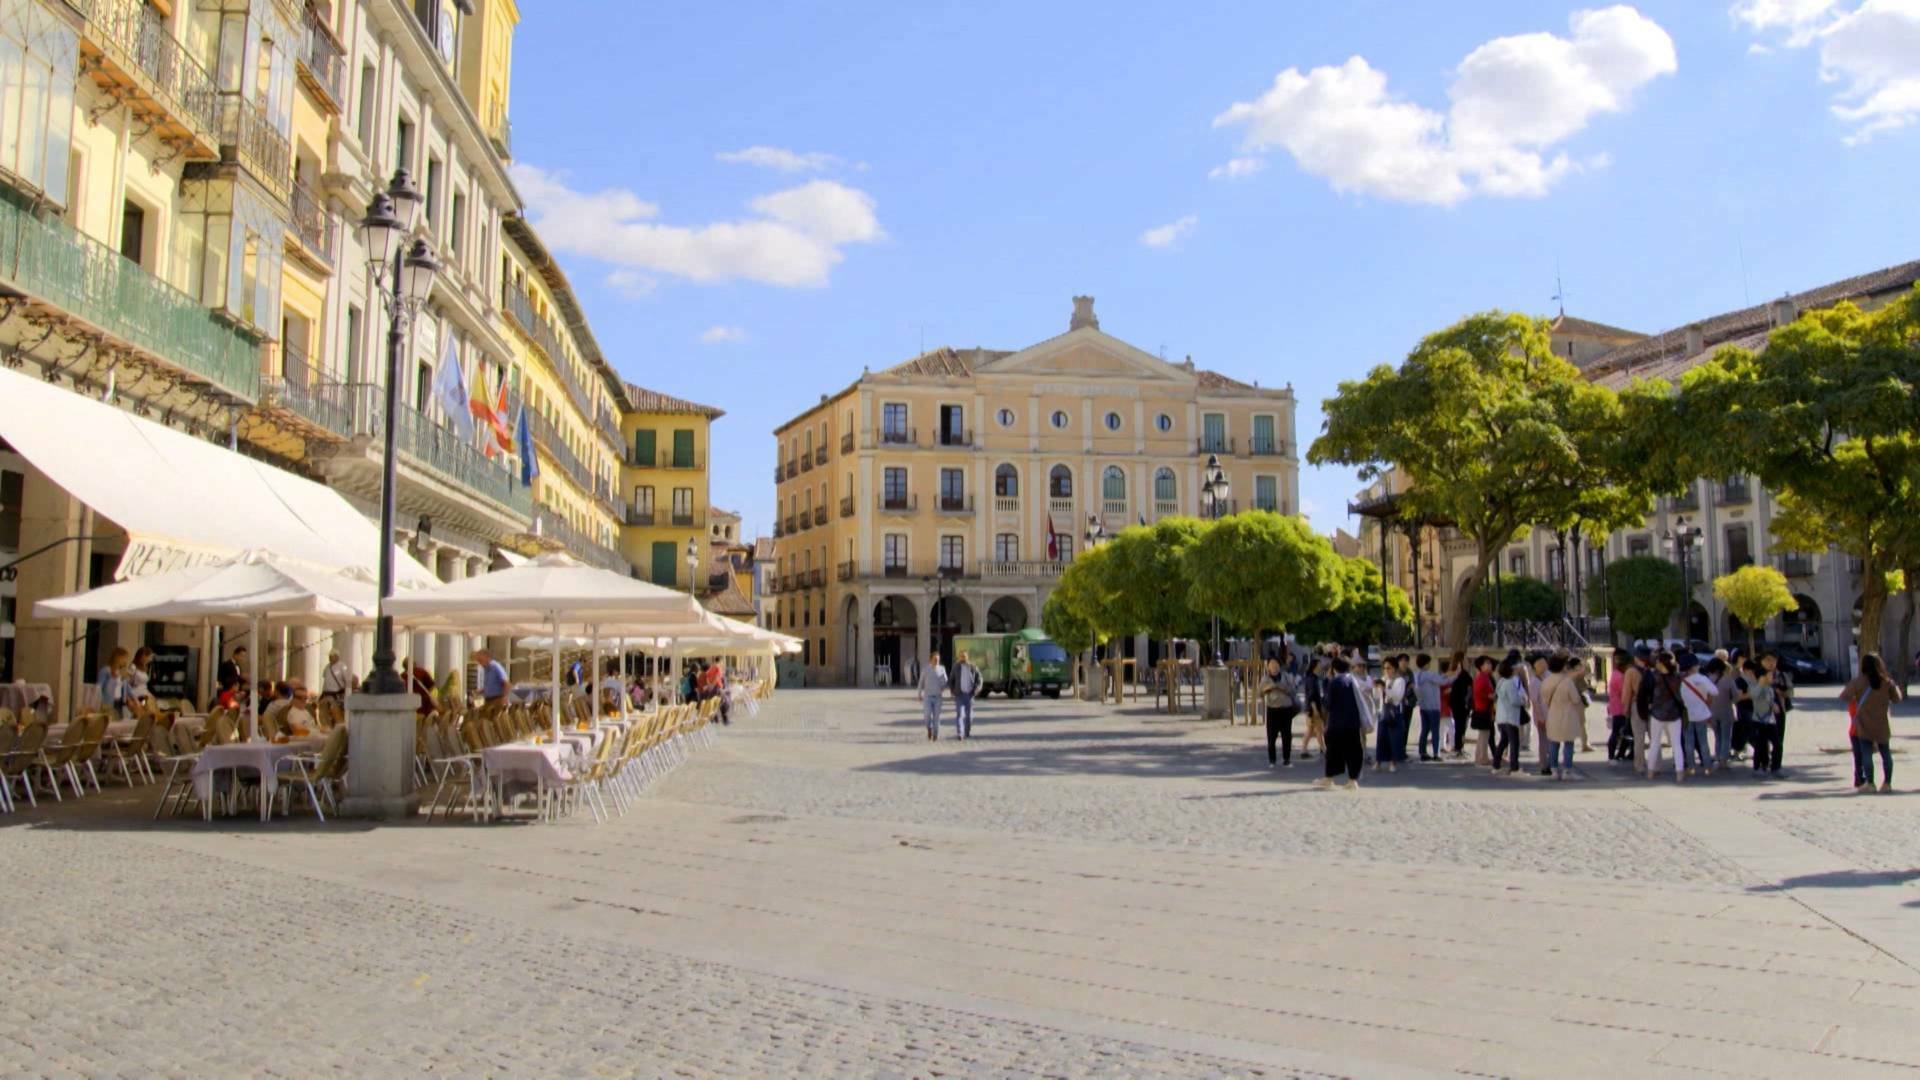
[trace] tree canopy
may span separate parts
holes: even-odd
[[[1073,652],[1083,651],[1117,634],[1133,630],[1120,613],[1116,595],[1111,587],[1109,547],[1099,546],[1082,552],[1063,571],[1059,583],[1050,594],[1042,610],[1042,626],[1051,638]]]
[[[1212,613],[1253,634],[1286,627],[1338,603],[1341,596],[1340,560],[1327,539],[1313,532],[1304,519],[1256,509],[1226,517],[1205,528],[1181,553],[1189,586],[1187,602],[1194,611]],[[1153,582],[1134,582],[1134,587],[1154,588]]]
[[[1476,618],[1493,618],[1495,591],[1499,596],[1499,615],[1506,620],[1535,622],[1558,621],[1564,612],[1563,596],[1559,590],[1539,579],[1525,576],[1504,576],[1499,579],[1498,589],[1482,589],[1472,606]]]
[[[1683,585],[1681,570],[1675,563],[1650,555],[1636,555],[1608,562],[1603,575],[1589,584],[1589,607],[1607,612],[1613,627],[1633,639],[1663,639],[1670,618],[1679,609]]]
[[[1201,620],[1189,602],[1190,582],[1184,554],[1208,528],[1202,521],[1189,517],[1168,517],[1149,525],[1127,527],[1104,547],[1109,588],[1115,595],[1115,611],[1127,624],[1163,641],[1192,633]]]
[[[1713,593],[1747,629],[1749,654],[1754,651],[1756,631],[1768,620],[1784,612],[1796,610],[1798,606],[1784,574],[1772,567],[1749,565],[1714,579]]]
[[[1309,450],[1310,463],[1356,465],[1365,481],[1397,470],[1404,482],[1406,505],[1417,514],[1447,519],[1476,544],[1476,562],[1464,585],[1463,602],[1453,608],[1445,636],[1453,643],[1464,643],[1466,613],[1497,552],[1525,526],[1588,524],[1598,531],[1645,516],[1651,501],[1626,466],[1633,459],[1619,448],[1626,434],[1618,398],[1552,352],[1546,321],[1493,310],[1471,316],[1424,339],[1398,368],[1381,365],[1361,380],[1344,382],[1325,404],[1326,428]]]
[[[1297,622],[1289,628],[1301,642],[1355,644],[1379,639],[1383,624],[1381,594],[1382,575],[1377,565],[1361,557],[1344,557],[1339,560],[1338,572],[1341,580],[1341,598],[1329,608]],[[1389,585],[1387,592],[1393,624],[1411,627],[1414,613],[1406,593],[1396,585]]]

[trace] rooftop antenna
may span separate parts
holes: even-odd
[[[1556,303],[1559,317],[1565,318],[1564,301],[1566,297],[1562,281],[1559,265],[1556,258],[1556,266],[1555,283],[1556,293],[1550,298]]]

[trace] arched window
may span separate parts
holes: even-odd
[[[1108,502],[1126,502],[1126,474],[1119,466],[1108,466],[1103,473],[1103,499]]]
[[[1051,498],[1062,499],[1068,499],[1073,497],[1073,482],[1071,469],[1065,465],[1056,465],[1049,472],[1049,493]]]
[[[1157,469],[1154,476],[1154,496],[1156,503],[1165,504],[1173,504],[1177,502],[1177,491],[1175,475],[1172,469],[1164,466]]]
[[[1019,477],[1017,468],[1008,462],[996,466],[994,477],[994,493],[996,497],[1013,498],[1019,496]]]

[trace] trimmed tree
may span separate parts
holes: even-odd
[[[1166,517],[1149,526],[1132,526],[1121,531],[1105,548],[1109,583],[1115,594],[1115,612],[1126,623],[1164,642],[1192,630],[1197,618],[1187,599],[1191,586],[1184,554],[1210,527],[1196,518]]]
[[[1606,612],[1612,626],[1635,640],[1662,638],[1670,618],[1680,607],[1683,579],[1677,564],[1651,555],[1637,555],[1611,561],[1605,567],[1604,576],[1593,581],[1588,592],[1589,606]]]
[[[1563,609],[1562,594],[1552,586],[1535,578],[1524,576],[1503,576],[1498,582],[1499,610],[1500,616],[1507,620],[1534,622],[1554,621],[1560,619]],[[1474,615],[1480,618],[1492,618],[1495,590],[1483,589],[1475,599],[1473,607]]]
[[[1110,550],[1103,546],[1081,552],[1063,572],[1059,583],[1051,592],[1042,609],[1042,626],[1054,640],[1073,653],[1086,653],[1116,634],[1132,630],[1120,613],[1112,583]]]
[[[1755,652],[1756,627],[1763,626],[1767,620],[1798,607],[1783,573],[1772,567],[1749,565],[1713,580],[1714,595],[1747,629],[1749,656]]]
[[[1353,645],[1376,639],[1383,625],[1382,576],[1377,565],[1361,557],[1340,558],[1341,598],[1329,608],[1299,621],[1289,627],[1302,642]],[[1411,628],[1414,613],[1407,593],[1398,586],[1389,584],[1386,595],[1392,623]]]
[[[1325,430],[1308,451],[1310,463],[1356,465],[1364,482],[1397,469],[1407,483],[1403,497],[1415,514],[1447,519],[1476,546],[1476,559],[1462,586],[1461,602],[1451,608],[1443,636],[1454,646],[1464,645],[1468,613],[1496,555],[1524,527],[1535,524],[1562,525],[1593,515],[1593,490],[1626,491],[1615,479],[1622,416],[1617,398],[1552,351],[1546,321],[1495,311],[1475,315],[1424,339],[1398,368],[1378,366],[1364,380],[1343,382],[1325,406]],[[1644,515],[1648,497],[1634,497]]]
[[[1327,539],[1314,532],[1303,519],[1257,509],[1215,521],[1182,551],[1190,609],[1205,615],[1217,614],[1221,619],[1252,634],[1257,644],[1265,631],[1285,628],[1339,602],[1343,592],[1339,557]]]

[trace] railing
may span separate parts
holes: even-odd
[[[1047,578],[1058,577],[1068,563],[1064,561],[1046,560],[983,560],[977,564],[979,576],[983,578],[1025,578],[1034,577]]]
[[[842,582],[850,581],[854,579],[855,575],[855,562],[851,560],[838,563],[837,574],[837,579]]]
[[[942,494],[939,498],[937,509],[941,514],[972,514],[974,510],[973,500],[971,496]]]
[[[1751,500],[1751,491],[1747,480],[1742,479],[1719,484],[1718,502],[1722,505],[1744,504]]]
[[[849,455],[854,452],[855,440],[853,434],[850,432],[843,435],[840,441],[840,451],[842,455]]]
[[[697,515],[690,511],[676,511],[672,512],[670,520],[672,525],[678,527],[690,527],[696,525]]]
[[[1809,553],[1784,553],[1779,556],[1781,573],[1789,577],[1805,577],[1812,576],[1814,572],[1813,558]]]
[[[915,428],[905,428],[883,429],[879,435],[879,440],[882,445],[904,445],[908,446],[917,445],[917,433]]]
[[[1567,620],[1550,620],[1540,621],[1475,619],[1469,623],[1467,644],[1471,646],[1504,647],[1548,651],[1586,649],[1589,644],[1588,638]],[[1399,632],[1405,635],[1406,641],[1394,641],[1387,644],[1412,646],[1411,630],[1403,624],[1398,624]]]
[[[311,7],[304,12],[305,42],[296,59],[308,76],[310,84],[328,97],[338,110],[346,104],[344,88],[344,48]]]
[[[814,510],[813,522],[817,526],[823,526],[829,523],[829,512],[827,506],[823,505]]]
[[[773,478],[777,484],[784,478],[783,467],[780,463],[776,463],[773,470]]]
[[[1154,510],[1156,518],[1172,516],[1178,513],[1177,502],[1169,500],[1156,500],[1154,504]]]
[[[972,431],[963,429],[943,429],[938,432],[938,445],[949,447],[971,447],[973,443]]]
[[[1196,442],[1196,454],[1229,454],[1233,453],[1235,442],[1231,436],[1222,436],[1214,438],[1203,437]]]
[[[282,343],[270,356],[268,369],[261,377],[261,404],[275,403],[327,430],[344,437],[353,434],[353,404],[347,386],[331,378],[312,366],[304,350]]]
[[[814,464],[814,455],[812,450],[808,450],[802,454],[799,460],[799,467],[802,472],[810,471]]]
[[[114,251],[56,219],[42,218],[9,199],[0,198],[0,272],[18,291],[55,306],[136,347],[153,357],[244,399],[253,400],[259,393],[260,364],[257,341],[218,319],[199,302]]]
[[[782,522],[778,519],[775,519],[772,528],[773,537],[777,539],[788,534],[783,528]]]
[[[594,424],[614,448],[626,446],[626,440],[620,425],[618,414],[603,407],[596,406],[594,417]]]
[[[631,565],[616,551],[584,533],[547,509],[542,508],[535,511],[535,520],[540,536],[561,542],[569,553],[592,565],[627,575],[631,573]]]
[[[625,524],[632,526],[651,526],[655,524],[656,514],[652,507],[644,508],[629,505],[625,515]]]
[[[331,265],[334,259],[333,236],[333,216],[322,200],[297,180],[291,187],[289,198],[290,217],[294,232],[306,247]]]
[[[422,466],[461,487],[488,498],[523,516],[532,515],[531,491],[519,483],[517,469],[489,460],[469,441],[412,408],[402,405],[396,414],[396,444],[398,451]],[[354,415],[352,435],[383,439],[384,388],[370,383],[346,384]]]
[[[1075,500],[1071,497],[1056,497],[1049,497],[1048,508],[1051,513],[1071,515],[1075,513]]]
[[[630,467],[641,468],[655,467],[661,469],[697,469],[702,467],[702,459],[698,453],[691,453],[684,457],[677,457],[671,449],[663,449],[658,452],[656,460],[652,462],[642,462],[630,452],[627,456],[627,463]],[[775,475],[776,482],[781,478],[779,468],[776,466]]]
[[[790,535],[797,532],[796,515],[790,514],[784,519],[785,529],[786,533]]]
[[[291,148],[287,136],[275,128],[261,106],[233,92],[221,96],[220,139],[224,152],[230,147],[236,160],[279,198],[286,199],[291,185]]]
[[[510,119],[502,114],[489,127],[487,134],[496,151],[503,158],[512,159],[512,127]]]
[[[1239,501],[1235,499],[1215,499],[1210,502],[1203,495],[1200,505],[1200,517],[1204,519],[1216,519],[1222,517],[1230,516],[1239,512]]]
[[[839,512],[841,517],[851,517],[854,513],[854,501],[853,496],[849,495],[841,498],[839,504]]]
[[[798,467],[797,460],[789,460],[786,465],[785,470],[785,474],[786,478],[791,479],[798,475]]]
[[[1685,493],[1672,497],[1668,501],[1669,509],[1675,511],[1693,511],[1698,509],[1699,503],[1697,488],[1691,486]]]
[[[550,367],[556,374],[581,414],[589,417],[595,414],[594,403],[575,379],[559,332],[549,320],[539,317],[535,312],[532,299],[526,292],[517,288],[510,282],[502,282],[502,306],[512,320],[547,357]],[[623,441],[616,436],[616,444]]]
[[[1255,438],[1250,441],[1248,451],[1251,456],[1281,456],[1287,454],[1290,448],[1288,443],[1284,440]]]
[[[1102,505],[1103,514],[1109,517],[1124,517],[1128,512],[1128,503],[1124,500],[1104,499]]]
[[[889,578],[905,578],[910,576],[910,567],[903,563],[889,563],[883,566],[882,576]]]
[[[824,568],[816,568],[809,571],[809,585],[812,587],[822,587],[825,583],[825,572]]]
[[[1020,509],[1020,499],[1016,496],[1004,496],[996,495],[994,499],[994,508],[997,513],[1010,513],[1017,514]]]
[[[593,491],[593,477],[562,437],[553,423],[542,414],[531,409],[525,409],[529,430],[534,439],[541,443],[548,456],[556,462],[583,491]]]
[[[877,500],[879,510],[892,513],[912,513],[917,511],[917,496],[909,494],[905,495],[889,496],[882,494]]]
[[[117,65],[130,74],[136,73],[150,84],[155,100],[170,107],[189,127],[196,128],[211,147],[217,140],[220,127],[218,87],[209,73],[174,38],[156,9],[141,0],[66,0],[86,17],[85,34]]]

